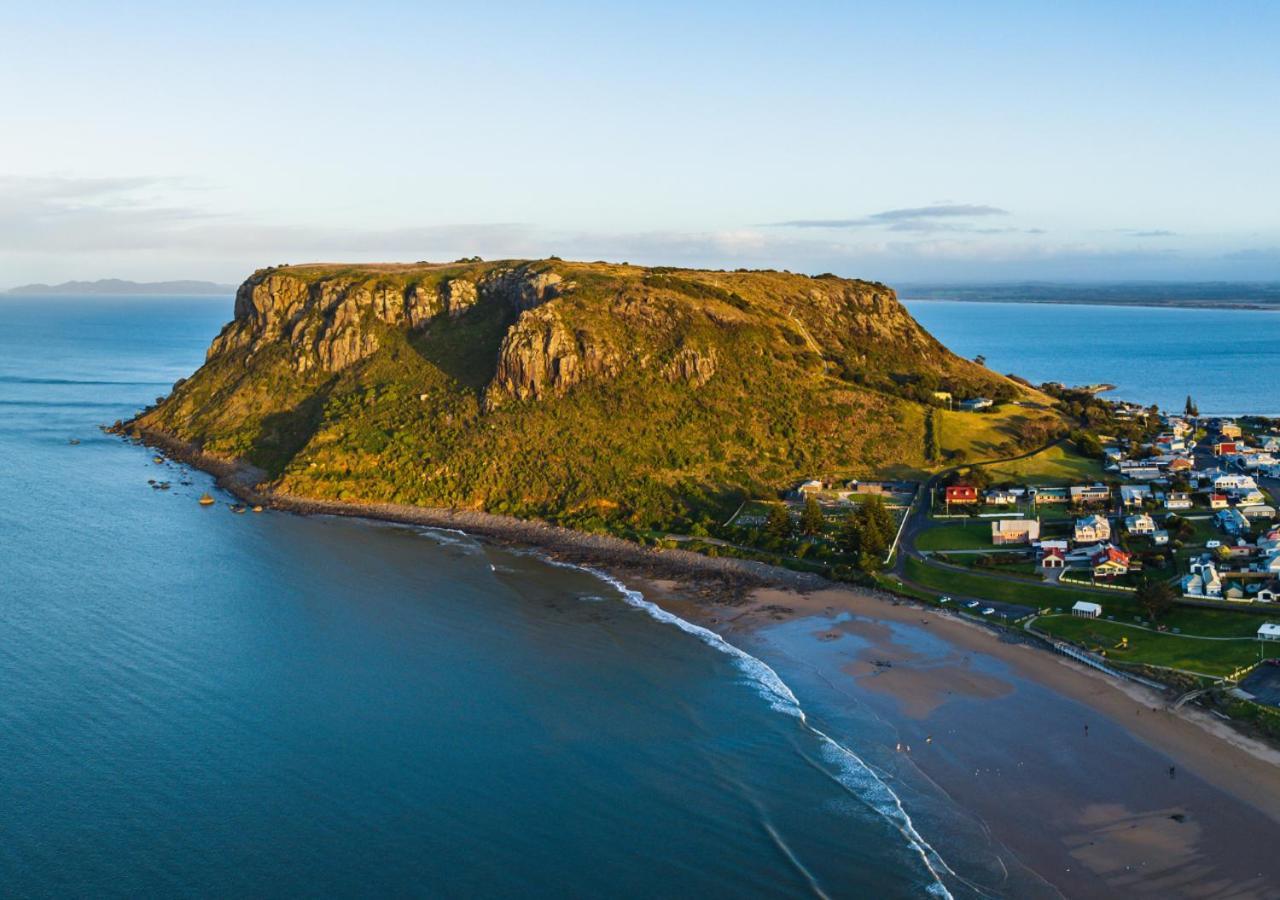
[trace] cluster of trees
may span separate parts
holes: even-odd
[[[860,503],[855,511],[847,517],[842,525],[838,540],[843,551],[856,558],[858,566],[866,573],[878,571],[893,541],[896,528],[893,516],[880,497],[872,496]]]

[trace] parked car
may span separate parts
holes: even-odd
[[[987,607],[981,610],[981,615],[992,615],[995,611],[993,607]]]
[[[1211,549],[1216,549],[1222,546],[1220,540],[1210,540],[1205,543],[1206,548]]]
[[[948,595],[944,595],[939,598],[939,603],[944,604],[951,602],[952,598]]]
[[[974,608],[979,606],[979,601],[975,600],[971,600],[964,603],[967,608]]]

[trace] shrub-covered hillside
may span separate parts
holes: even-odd
[[[259,270],[238,289],[234,318],[214,340],[205,365],[133,424],[196,443],[209,454],[246,460],[266,469],[278,490],[315,497],[475,508],[611,529],[671,525],[731,508],[744,492],[770,492],[809,475],[843,477],[926,463],[926,411],[933,392],[1044,400],[1012,381],[953,355],[917,324],[884,284],[765,271],[719,272],[549,261],[363,266],[293,266]],[[1057,424],[1054,414],[1029,408],[1024,416]]]

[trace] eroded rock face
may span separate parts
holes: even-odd
[[[682,381],[694,387],[701,387],[713,377],[716,371],[718,357],[715,348],[702,349],[686,346],[680,350],[666,368],[667,379],[673,383]]]
[[[237,290],[234,318],[211,344],[207,359],[246,348],[251,356],[266,344],[282,340],[289,343],[292,367],[298,372],[340,370],[376,352],[381,344],[377,325],[419,329],[441,315],[459,318],[483,299],[506,303],[516,310],[529,310],[560,294],[562,287],[559,274],[534,272],[527,266],[497,268],[485,274],[479,282],[464,275],[400,287],[378,279],[360,280],[335,276],[308,281],[304,271],[270,270],[256,273]]]
[[[591,376],[608,376],[616,373],[622,363],[620,354],[588,333],[570,331],[554,306],[545,306],[524,312],[502,341],[496,373],[486,395],[486,406],[492,410],[510,399],[524,400],[563,395],[574,385]]]

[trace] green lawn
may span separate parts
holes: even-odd
[[[920,533],[916,539],[916,548],[923,550],[936,550],[989,549],[993,547],[991,540],[991,522],[986,521],[977,523],[951,524],[939,524]]]
[[[1068,447],[1056,445],[1025,459],[1004,463],[995,463],[984,467],[994,483],[1007,481],[1028,482],[1045,486],[1058,486],[1084,482],[1094,482],[1104,479],[1101,461],[1079,455]]]
[[[1257,640],[1201,640],[1183,635],[1150,632],[1109,621],[1078,618],[1066,614],[1038,618],[1034,625],[1044,631],[1092,650],[1105,650],[1108,658],[1118,662],[1140,663],[1180,669],[1212,675],[1227,675],[1241,667],[1255,662],[1259,657],[1259,646]],[[1128,648],[1123,650],[1115,648],[1122,637],[1128,637]]]
[[[1111,615],[1120,621],[1133,622],[1135,617],[1146,619],[1131,595],[1112,592],[1089,591],[1073,588],[1057,588],[1042,584],[1005,582],[970,571],[958,572],[938,568],[909,557],[906,561],[906,575],[910,580],[943,593],[951,593],[1036,607],[1067,610],[1078,600],[1101,603],[1105,615]],[[1161,618],[1161,623],[1190,635],[1238,637],[1252,637],[1266,617],[1248,612],[1185,606],[1176,606]]]

